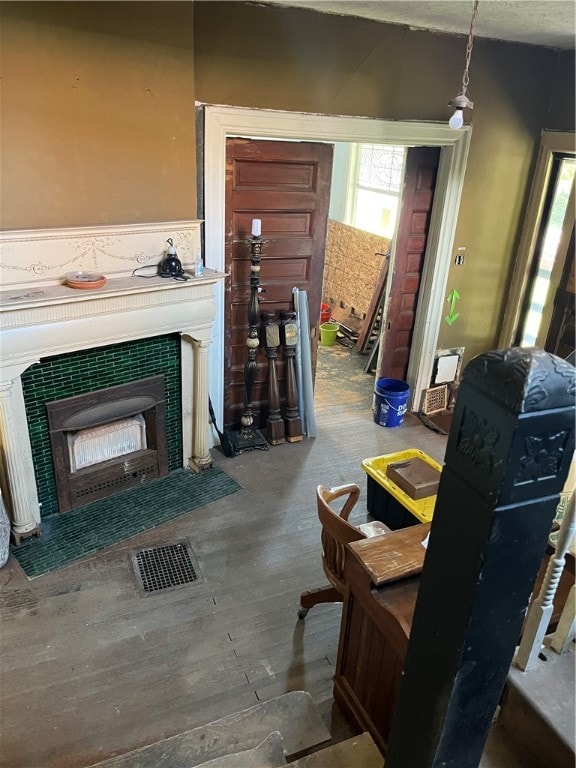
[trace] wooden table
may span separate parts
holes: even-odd
[[[345,566],[346,591],[344,601],[336,671],[334,682],[334,696],[340,707],[359,729],[368,731],[384,754],[390,732],[392,719],[399,690],[421,572],[426,551],[422,544],[430,529],[430,524],[419,524],[408,528],[397,530],[383,536],[354,542],[348,548]]]

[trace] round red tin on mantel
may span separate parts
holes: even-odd
[[[107,281],[105,276],[100,274],[80,271],[67,274],[65,278],[65,283],[70,287],[76,289],[97,289],[103,287]]]

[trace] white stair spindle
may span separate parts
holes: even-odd
[[[525,671],[535,666],[549,624],[553,609],[553,601],[559,581],[563,571],[566,553],[576,530],[576,525],[574,492],[572,492],[566,508],[558,534],[557,542],[554,554],[550,559],[540,592],[530,606],[525,624],[521,642],[514,660],[514,665]]]

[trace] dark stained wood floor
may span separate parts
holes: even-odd
[[[416,446],[442,462],[447,439],[431,431],[410,415],[397,430],[376,426],[369,410],[347,410],[332,379],[329,393],[318,392],[317,437],[227,459],[215,448],[214,461],[243,485],[242,491],[59,571],[28,581],[13,558],[0,572],[1,596],[0,765],[6,768],[81,768],[108,757],[189,729],[291,690],[309,690],[336,741],[352,733],[331,700],[341,607],[337,604],[315,606],[302,623],[296,614],[300,591],[325,583],[320,564],[319,532],[315,506],[315,486],[356,481],[364,491],[352,521],[366,520],[366,477],[361,467],[362,459]],[[132,568],[131,553],[142,546],[166,544],[183,538],[188,539],[200,564],[202,583],[152,596],[141,597]]]

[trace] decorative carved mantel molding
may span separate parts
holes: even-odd
[[[133,270],[157,265],[165,251],[167,238],[171,238],[176,246],[179,258],[185,268],[192,265],[201,243],[199,219],[177,221],[121,225],[27,230],[0,231],[0,282],[2,289],[23,287],[27,289],[59,284],[67,273],[80,271],[97,272],[109,277],[129,276]]]

